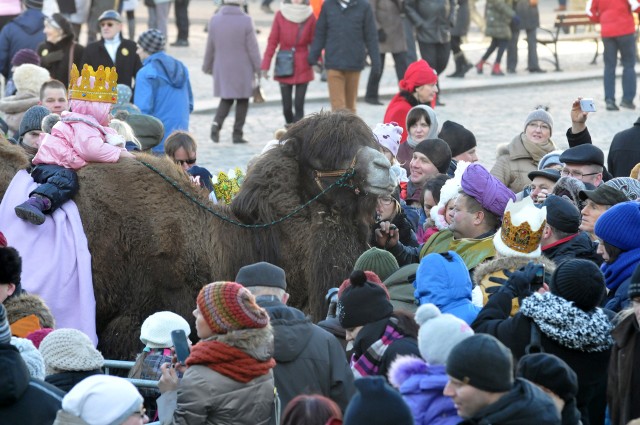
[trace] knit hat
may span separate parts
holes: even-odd
[[[636,267],[631,277],[630,284],[628,292],[628,297],[631,301],[634,298],[640,297],[640,263]]]
[[[612,187],[620,191],[630,200],[636,200],[640,199],[640,181],[631,177],[616,177],[604,183],[604,185]]]
[[[455,157],[477,146],[476,138],[472,132],[460,124],[447,120],[443,124],[438,137],[446,142],[450,148],[452,157]]]
[[[54,27],[58,28],[63,32],[64,36],[74,35],[74,31],[71,23],[62,14],[58,13],[54,13],[50,18],[45,18],[48,23]]]
[[[487,392],[505,392],[511,390],[514,382],[513,371],[513,357],[511,351],[494,336],[487,334],[475,334],[463,340],[452,349],[446,363],[446,371],[448,375],[466,384]]]
[[[523,356],[518,363],[516,375],[548,389],[566,402],[568,402],[577,396],[578,388],[578,379],[576,374],[566,362],[560,358],[552,354],[544,353],[536,353]]]
[[[349,279],[344,281],[339,289],[338,298],[337,314],[341,325],[344,329],[352,328],[374,322],[391,316],[393,309],[388,291],[377,276],[373,272],[367,271],[355,270],[351,275]]]
[[[572,234],[578,233],[581,220],[581,216],[580,212],[572,202],[564,198],[559,197],[555,195],[549,195],[545,200],[543,204],[547,209],[547,223],[552,227],[562,232]]]
[[[11,338],[11,333],[5,307],[0,302],[0,343],[6,344],[10,342]]]
[[[236,282],[246,287],[261,286],[278,288],[283,290],[287,290],[285,271],[281,268],[267,262],[261,262],[241,267],[236,276]]]
[[[16,67],[13,73],[13,80],[18,93],[24,93],[26,92],[38,95],[40,89],[43,84],[51,79],[50,75],[48,70],[35,64],[26,63]]]
[[[26,63],[35,65],[40,66],[40,57],[37,52],[31,49],[25,48],[17,51],[14,55],[11,61],[11,65],[15,67],[19,66]]]
[[[559,264],[554,272],[550,284],[550,288],[552,293],[574,303],[575,306],[585,311],[589,311],[598,306],[605,294],[605,284],[604,277],[599,267],[593,261],[582,259],[575,259],[570,259]]]
[[[140,411],[143,399],[134,385],[126,379],[113,376],[99,374],[87,377],[73,387],[62,399],[62,409],[66,412],[81,419],[88,424],[95,425],[109,425],[120,424],[133,414]]]
[[[38,350],[31,341],[25,338],[11,337],[11,344],[17,348],[29,371],[30,376],[37,379],[44,380],[46,376],[45,369],[45,365],[42,354]]]
[[[39,347],[43,339],[52,332],[53,332],[53,328],[43,328],[32,332],[28,334],[25,338],[29,340],[33,343],[36,348],[40,348]]]
[[[225,334],[236,330],[262,328],[269,325],[269,317],[267,312],[256,304],[254,296],[244,287],[238,283],[232,282],[215,282],[207,285],[202,288],[197,298],[197,305],[207,324],[214,334]]]
[[[446,313],[442,314],[439,308],[433,304],[429,303],[420,306],[415,313],[415,320],[420,327],[418,335],[418,345],[421,355],[425,361],[431,365],[445,365],[450,352],[458,343],[474,334],[474,332],[465,321],[451,314]]]
[[[42,340],[39,349],[44,358],[47,375],[68,371],[90,371],[102,368],[104,364],[104,359],[102,355],[95,347],[87,335],[77,329],[61,328],[53,331]]]
[[[472,197],[478,202],[488,211],[501,219],[503,215],[509,199],[516,201],[516,195],[481,165],[477,163],[473,163],[467,167],[461,179],[461,187],[465,194]]]
[[[118,98],[115,106],[122,106],[130,102],[133,94],[132,90],[128,85],[122,84],[118,84],[117,86],[117,90]]]
[[[144,344],[146,349],[161,348],[173,347],[171,332],[175,330],[183,330],[187,336],[191,333],[190,325],[184,318],[179,315],[169,311],[162,311],[153,314],[145,319],[141,327],[140,341]]]
[[[448,144],[444,140],[436,138],[437,139],[428,139],[418,143],[414,150],[414,152],[420,153],[426,156],[430,160],[440,173],[446,174],[448,168],[450,164],[452,155]]]
[[[19,136],[22,137],[28,132],[36,130],[42,131],[42,121],[45,117],[51,113],[46,107],[39,105],[34,105],[27,110],[24,114],[20,122],[19,131]]]
[[[5,236],[1,231],[0,233],[0,247],[7,247],[8,242]]]
[[[27,9],[31,9],[42,10],[43,6],[43,0],[24,0],[23,2],[26,8]]]
[[[435,84],[438,80],[436,71],[423,59],[417,61],[410,64],[405,72],[404,77],[399,83],[399,88],[410,93],[413,93],[416,87],[422,86],[428,84]]]
[[[383,377],[377,376],[372,376],[355,380],[354,384],[357,390],[358,390],[349,403],[345,412],[343,420],[343,425],[386,425],[390,424],[399,425],[413,425],[414,421],[411,411],[403,399],[399,392],[388,385]]]
[[[555,165],[559,165],[560,167],[564,167],[564,163],[562,163],[559,159],[562,152],[561,150],[555,150],[544,155],[541,159],[538,164],[538,170],[542,170],[550,167]]]
[[[509,198],[504,214],[501,228],[496,233],[493,238],[493,243],[497,252],[506,257],[515,257],[538,258],[541,254],[541,241],[544,228],[546,223],[547,211],[546,207],[537,208],[534,204],[532,198],[528,196],[522,200],[515,203]]]
[[[624,251],[629,251],[640,247],[640,203],[632,201],[617,204],[610,208],[601,215],[595,223],[594,232],[600,239]]]
[[[531,122],[536,121],[541,121],[547,124],[550,128],[552,133],[553,125],[553,119],[549,113],[543,109],[537,109],[531,112],[530,112],[525,121],[524,125],[525,129]]]
[[[374,273],[383,281],[399,269],[398,263],[395,257],[388,251],[373,247],[361,254],[354,264],[354,270],[371,271]]]
[[[165,49],[166,38],[164,34],[160,31],[156,29],[150,29],[140,34],[138,41],[138,45],[145,51],[150,54],[156,53]]]
[[[395,122],[391,122],[389,123],[378,123],[373,130],[373,133],[380,145],[390,151],[394,157],[396,156],[400,145],[400,141],[402,137],[403,129]]]

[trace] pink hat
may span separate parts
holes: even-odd
[[[468,166],[462,176],[461,183],[461,188],[467,195],[472,197],[482,205],[482,207],[489,211],[498,217],[502,218],[509,199],[516,201],[516,195],[480,164],[474,163]]]
[[[415,89],[417,87],[428,84],[435,84],[438,79],[437,74],[433,68],[423,59],[417,61],[410,64],[405,73],[403,78],[399,83],[400,89],[412,93]]]
[[[403,129],[395,122],[391,122],[389,123],[378,123],[373,130],[374,135],[380,145],[389,150],[395,158],[399,149],[400,141],[402,137]]]

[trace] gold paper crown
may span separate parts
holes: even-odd
[[[545,224],[547,223],[545,218],[537,231],[533,231],[527,221],[523,221],[519,226],[514,226],[511,220],[511,214],[509,210],[504,214],[501,232],[501,240],[508,247],[518,252],[527,254],[535,251],[540,244]]]
[[[214,186],[214,192],[219,202],[229,204],[233,198],[239,191],[244,179],[244,174],[238,167],[234,170],[230,170],[228,174],[224,172],[220,172],[217,177],[214,177],[213,188]]]
[[[70,74],[69,85],[69,97],[72,99],[116,104],[117,100],[117,81],[118,75],[115,67],[109,67],[105,68],[101,64],[96,71],[93,70],[92,66],[85,64],[80,75],[76,64],[73,64]],[[93,89],[91,86],[91,77],[94,77],[94,82]]]

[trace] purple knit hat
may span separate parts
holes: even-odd
[[[503,215],[507,204],[509,200],[516,201],[516,195],[480,164],[474,163],[469,165],[462,176],[461,183],[462,190],[468,195],[472,197],[482,205],[482,207],[501,218]]]
[[[25,48],[17,51],[14,55],[11,61],[11,65],[15,67],[19,66],[26,63],[35,65],[40,66],[40,57],[37,52],[31,49]]]

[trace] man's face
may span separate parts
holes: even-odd
[[[115,20],[105,19],[99,23],[102,38],[106,40],[111,40],[115,38],[119,34],[121,30],[122,24]]]
[[[570,176],[580,180],[585,183],[590,183],[597,187],[602,181],[602,172],[599,172],[597,166],[590,164],[574,164],[566,163],[560,174],[563,176]]]
[[[452,158],[458,161],[465,161],[471,163],[478,162],[477,149],[476,147],[473,148],[468,150]]]
[[[578,228],[582,231],[593,233],[594,227],[598,218],[611,206],[605,205],[597,204],[590,199],[587,199],[585,207],[582,209],[581,214],[582,215],[581,224]]]
[[[59,88],[48,88],[44,90],[42,100],[41,98],[40,104],[44,106],[48,109],[53,113],[60,114],[64,111],[67,111],[69,107],[65,89]]]
[[[443,390],[443,394],[451,398],[457,411],[458,416],[465,419],[471,418],[482,409],[491,404],[490,393],[478,389],[450,376],[448,382]]]
[[[33,130],[25,133],[22,137],[22,143],[27,146],[38,149],[40,145],[40,134],[43,132],[39,130]]]
[[[455,239],[470,238],[476,236],[476,223],[477,213],[472,213],[468,211],[467,202],[467,196],[460,194],[455,201],[453,211],[453,216],[449,228],[452,232]]]
[[[531,189],[530,196],[534,203],[538,203],[538,195],[541,193],[548,194],[552,192],[555,185],[553,181],[544,177],[538,176],[532,180],[531,186],[530,184]]]
[[[0,304],[4,302],[8,297],[12,295],[15,291],[16,286],[12,283],[0,283]]]
[[[410,181],[416,185],[420,186],[430,177],[438,174],[438,170],[429,159],[426,155],[418,152],[414,152],[412,159],[410,163]]]

